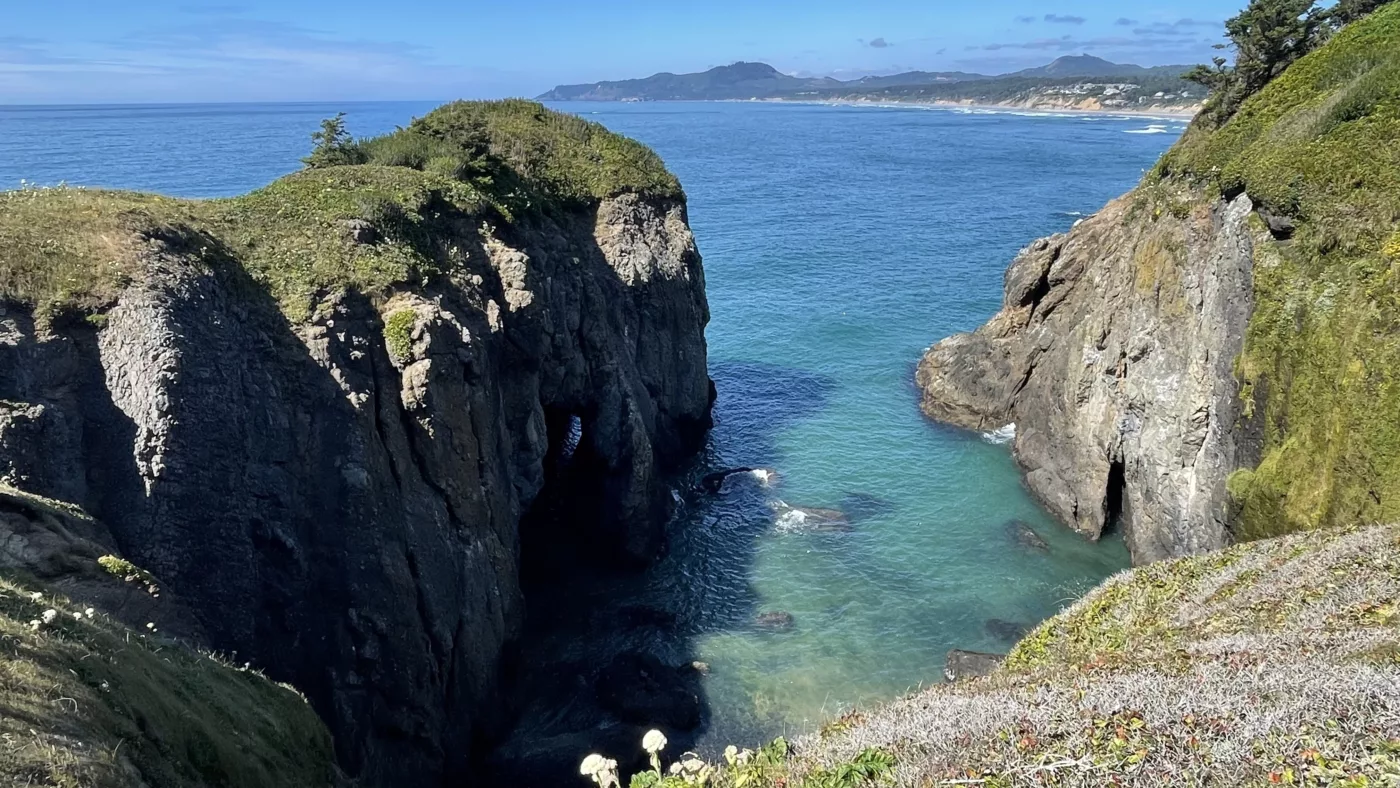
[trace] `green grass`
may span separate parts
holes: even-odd
[[[417,134],[452,142],[458,149],[484,138],[490,156],[520,175],[527,184],[552,198],[576,201],[593,201],[631,192],[674,198],[683,196],[678,182],[655,153],[643,145],[576,116],[553,112],[537,102],[512,99],[492,102],[454,102],[414,121],[408,129],[390,137]]]
[[[349,288],[377,298],[399,285],[412,285],[460,271],[463,261],[457,240],[484,222],[511,222],[531,213],[580,210],[604,198],[631,192],[671,199],[684,198],[677,182],[651,150],[594,124],[523,101],[452,103],[414,122],[409,129],[355,144],[360,164],[304,170],[237,198],[199,201],[128,192],[63,188],[0,192],[0,300],[32,305],[42,323],[81,316],[97,327],[121,291],[143,273],[150,257],[171,249],[214,270],[248,277],[268,292],[293,322],[307,320],[320,296]],[[358,219],[372,221],[380,237],[372,244],[354,244],[343,222]]]
[[[1238,368],[1250,412],[1261,409],[1266,429],[1265,451],[1257,468],[1230,481],[1239,509],[1237,536],[1247,539],[1330,525],[1389,521],[1400,517],[1400,233],[1400,4],[1391,4],[1343,30],[1243,104],[1238,113],[1220,129],[1199,121],[1157,167],[1152,178],[1187,180],[1227,194],[1242,190],[1266,209],[1295,218],[1298,226],[1292,242],[1275,245],[1261,231],[1254,264],[1256,306]]]
[[[0,784],[89,788],[215,786],[310,788],[332,784],[333,756],[329,734],[300,695],[251,671],[234,667],[151,634],[130,631],[105,615],[74,617],[82,608],[13,577],[0,577]],[[53,624],[33,626],[49,608],[59,612]]]

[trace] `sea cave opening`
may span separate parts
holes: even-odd
[[[1105,536],[1116,533],[1121,533],[1128,520],[1126,489],[1125,464],[1120,457],[1111,461],[1106,485],[1104,509],[1104,525],[1101,533]]]

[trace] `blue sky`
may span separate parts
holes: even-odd
[[[0,103],[175,102],[192,101],[449,99],[539,94],[556,84],[645,76],[658,71],[689,72],[739,60],[761,60],[789,73],[851,77],[913,69],[1000,72],[1041,64],[1061,55],[1087,52],[1118,61],[1154,65],[1208,60],[1224,19],[1236,12],[1245,0],[1169,0],[1128,3],[1105,0],[1058,0],[1054,3],[923,0],[703,0],[696,2],[657,0],[494,0],[248,0],[224,4],[191,0],[0,0],[5,7],[0,32]]]

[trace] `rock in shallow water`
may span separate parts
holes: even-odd
[[[1048,552],[1050,548],[1048,543],[1027,523],[1018,519],[1014,519],[1007,522],[1005,527],[1011,538],[1022,547],[1041,552]]]
[[[772,611],[758,614],[754,620],[754,626],[762,630],[771,631],[785,631],[791,629],[794,623],[794,616],[790,613],[783,611]]]
[[[845,513],[837,509],[793,506],[781,501],[776,501],[771,506],[775,514],[775,530],[784,533],[794,533],[847,532],[852,530],[851,522]]]
[[[991,635],[1001,640],[1008,641],[1013,643],[1021,640],[1032,627],[1026,624],[994,618],[987,621],[984,626],[986,631]]]
[[[977,652],[955,649],[949,651],[945,663],[944,676],[947,681],[951,682],[988,675],[994,671],[1005,659],[1007,655]]]
[[[692,730],[700,724],[702,712],[697,670],[690,665],[678,667],[667,665],[652,655],[633,652],[619,655],[601,672],[596,685],[600,706],[623,722],[639,725],[682,731]]]

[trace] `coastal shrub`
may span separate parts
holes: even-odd
[[[520,175],[527,186],[553,198],[576,202],[590,202],[628,192],[678,198],[682,194],[678,181],[667,170],[660,157],[644,145],[610,131],[603,126],[572,115],[554,112],[535,102],[515,99],[489,102],[453,102],[413,122],[407,132],[443,140],[472,158],[487,156]],[[499,186],[509,188],[504,180]]]
[[[410,358],[412,354],[412,334],[416,325],[417,315],[413,309],[402,309],[392,313],[384,320],[384,334],[387,350],[394,361],[401,363]]]

